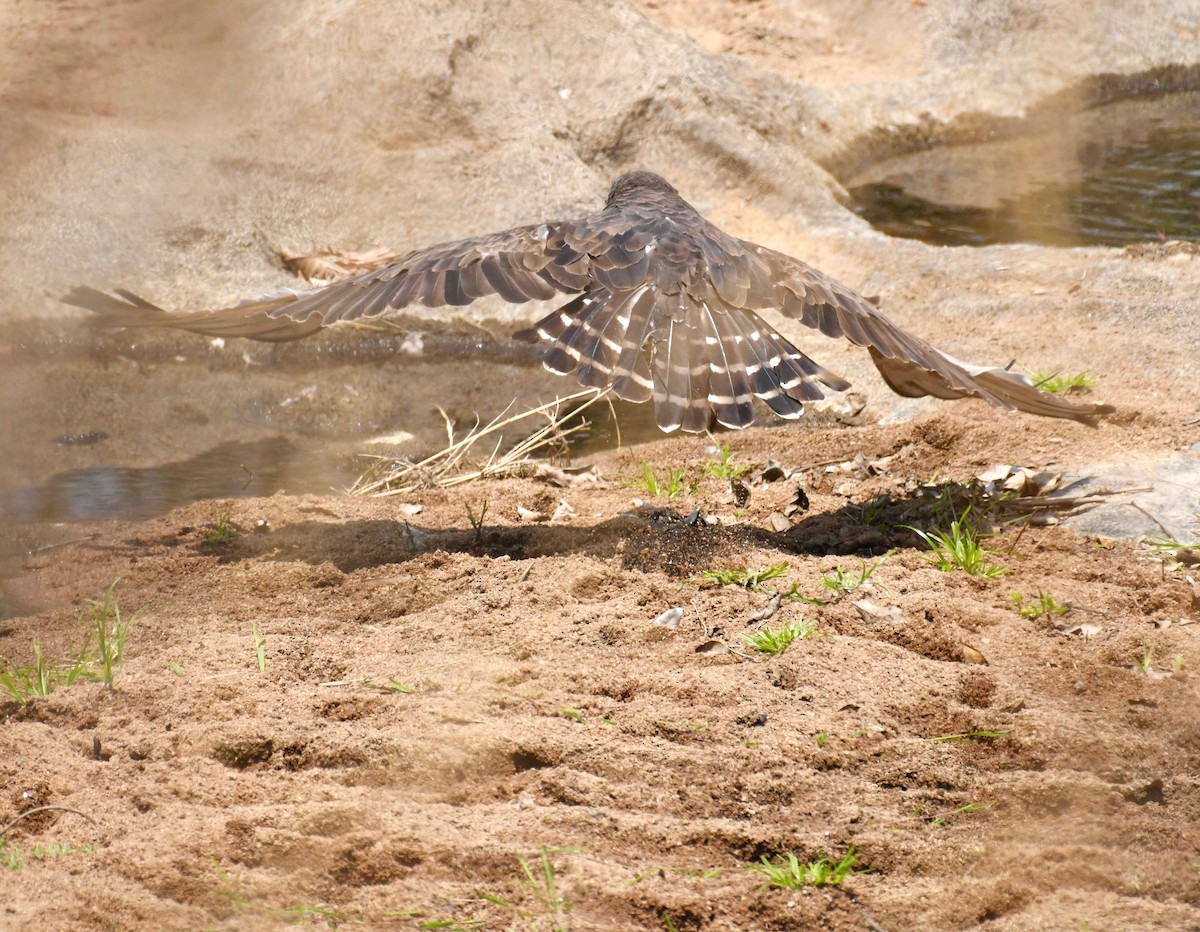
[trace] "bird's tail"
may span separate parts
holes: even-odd
[[[517,339],[551,344],[543,361],[548,370],[565,375],[574,374],[581,384],[599,388],[610,387],[619,398],[639,403],[654,398],[657,422],[663,430],[705,431],[715,421],[731,428],[743,428],[754,422],[753,398],[758,396],[779,416],[796,419],[803,411],[803,402],[825,397],[818,383],[840,392],[850,384],[816,364],[752,312],[728,307],[716,311],[682,296],[665,296],[643,288],[615,295],[604,289],[586,293],[513,336]]]

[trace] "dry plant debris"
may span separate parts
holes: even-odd
[[[423,488],[455,486],[481,479],[521,475],[539,477],[558,485],[579,484],[598,481],[598,476],[591,468],[569,469],[533,461],[534,454],[549,448],[562,448],[567,438],[586,428],[587,422],[567,423],[594,404],[608,398],[608,392],[587,389],[527,410],[510,415],[511,406],[483,427],[478,422],[460,438],[456,438],[455,423],[440,409],[447,430],[447,446],[417,462],[368,454],[374,462],[349,491],[351,495],[390,496]],[[505,435],[530,419],[546,422],[505,450]],[[484,441],[492,446],[483,459],[475,458],[476,447]]]
[[[279,249],[279,255],[285,269],[303,279],[306,283],[313,284],[323,282],[327,283],[381,267],[399,259],[402,254],[377,246],[363,251],[354,251],[329,249],[306,255],[297,254],[285,249]]]

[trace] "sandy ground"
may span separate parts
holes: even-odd
[[[144,523],[73,524],[92,539],[27,557],[23,579],[68,607],[3,622],[5,655],[26,657],[31,640],[56,659],[77,653],[91,617],[76,610],[112,582],[130,633],[115,689],[81,683],[6,711],[2,770],[11,813],[37,803],[69,806],[91,817],[54,811],[13,828],[10,844],[95,846],[0,875],[10,927],[243,928],[299,923],[378,927],[553,928],[714,928],[1194,929],[1199,916],[1195,586],[1128,542],[1083,537],[1061,527],[1006,531],[988,543],[1009,573],[989,582],[933,568],[903,523],[929,516],[916,477],[968,480],[1002,448],[1034,462],[1039,444],[957,410],[908,425],[819,431],[753,429],[732,439],[737,462],[803,466],[860,453],[883,464],[877,476],[813,465],[785,481],[755,483],[733,526],[688,524],[689,512],[734,520],[728,483],[708,474],[704,439],[669,440],[597,458],[610,487],[565,489],[522,478],[408,495],[398,501],[285,496],[199,503]],[[766,891],[746,868],[764,855],[842,856],[852,845],[872,871],[834,890]],[[816,631],[773,658],[755,651],[742,636],[806,618]],[[788,566],[757,591],[699,583],[704,570]],[[629,489],[644,461],[660,475],[681,467],[691,488],[672,498]],[[523,883],[519,858],[535,865],[548,850],[562,910]],[[1071,605],[1067,616],[1022,618],[1012,592]],[[812,504],[781,534],[769,522],[801,486]],[[564,500],[575,515],[538,524],[519,520],[518,507],[550,513]],[[840,593],[821,584],[842,570],[849,587],[877,563],[868,588]],[[865,525],[861,505],[882,494],[891,502],[875,527]],[[754,617],[791,588],[823,605],[784,600],[766,622]],[[674,631],[651,621],[676,605],[684,611]],[[864,617],[853,603],[864,598],[893,615]],[[1061,431],[1066,444],[1087,444],[1085,427]],[[488,509],[479,532],[468,520]]]
[[[0,857],[2,928],[787,929],[1200,929],[1200,626],[1195,570],[1161,561],[1137,536],[1164,513],[1117,493],[1126,524],[1113,534],[996,522],[993,580],[937,570],[909,526],[946,517],[930,482],[960,488],[997,463],[1086,477],[1120,464],[1160,487],[1162,463],[1195,455],[1199,264],[1189,252],[1026,247],[944,250],[874,235],[837,203],[837,185],[815,163],[884,119],[1020,108],[1105,64],[1128,71],[1187,59],[1200,17],[1189,3],[1152,18],[1133,3],[1081,17],[1068,5],[905,4],[893,40],[875,4],[578,4],[572,43],[540,4],[517,2],[495,32],[480,5],[412,4],[401,23],[374,4],[306,3],[301,10],[223,3],[180,20],[161,3],[10,4],[0,17],[9,44],[0,109],[23,132],[0,155],[16,194],[0,205],[0,251],[12,273],[0,312],[0,515],[0,658],[8,669],[78,656],[108,586],[130,628],[112,687],[84,679],[22,704],[0,696],[0,825],[35,806],[56,806],[10,825]],[[162,299],[217,301],[290,282],[273,257],[316,241],[400,248],[593,206],[615,171],[636,163],[666,172],[708,214],[735,233],[798,254],[879,299],[886,313],[965,359],[1091,370],[1118,414],[1097,428],[998,414],[981,403],[898,402],[858,351],[785,329],[823,364],[852,378],[860,401],[790,424],[575,452],[598,479],[565,487],[521,476],[372,500],[324,491],[353,478],[373,437],[404,431],[412,455],[437,447],[441,405],[460,423],[569,390],[503,342],[518,312],[487,304],[468,322],[404,324],[486,342],[489,352],[463,357],[406,354],[386,339],[335,335],[292,347],[215,346],[199,338],[91,334],[50,302],[75,281],[124,284]],[[840,858],[853,846],[864,870],[837,887],[769,890],[749,867],[764,857]],[[814,630],[776,656],[757,651],[744,635],[806,620]],[[782,570],[756,589],[704,580],[706,570]],[[101,475],[126,507],[88,516]],[[1200,490],[1176,484],[1183,529],[1197,518]],[[652,494],[641,482],[646,467],[662,481],[680,469],[680,492]],[[217,479],[200,501],[179,506],[172,482],[196,495],[193,473]],[[728,445],[748,496],[734,494],[715,446]],[[1049,595],[1066,613],[1021,614],[1014,593],[1028,606]],[[1089,55],[1050,54],[1083,35]],[[653,622],[670,608],[683,610],[676,628]]]

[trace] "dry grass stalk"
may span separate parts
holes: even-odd
[[[370,456],[375,461],[349,490],[350,494],[382,497],[409,492],[420,488],[449,487],[486,478],[495,478],[524,473],[533,467],[532,455],[548,447],[560,445],[570,436],[586,428],[586,421],[565,428],[564,423],[597,402],[608,399],[608,390],[587,389],[510,416],[511,404],[488,424],[481,427],[479,421],[461,439],[456,439],[454,422],[439,408],[446,425],[448,443],[446,447],[416,463],[383,456]],[[502,453],[504,433],[531,418],[544,418],[546,423]],[[490,454],[481,462],[470,457],[479,442],[486,440],[490,444],[495,438]]]
[[[382,267],[401,258],[402,254],[380,247],[374,247],[365,251],[327,250],[309,255],[300,255],[281,248],[279,254],[285,268],[308,283],[330,282]]]

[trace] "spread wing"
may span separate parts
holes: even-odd
[[[492,293],[514,304],[566,294],[578,296],[517,337],[550,344],[544,362],[551,371],[573,375],[584,385],[611,388],[620,398],[654,402],[658,424],[665,430],[703,431],[715,420],[729,427],[745,427],[754,421],[753,398],[763,399],[780,417],[799,417],[805,401],[823,398],[822,387],[844,390],[849,384],[820,367],[753,312],[774,307],[831,337],[844,337],[867,349],[886,382],[902,396],[978,397],[999,406],[1085,422],[1113,410],[1110,406],[1075,404],[1036,388],[1027,377],[1003,368],[979,367],[957,360],[896,326],[861,296],[797,259],[729,236],[704,220],[661,179],[623,176],[636,182],[621,190],[619,178],[606,209],[579,220],[525,226],[417,250],[387,266],[308,292],[285,291],[218,310],[170,314],[124,289],[112,295],[79,286],[62,300],[95,312],[94,325],[172,327],[213,335],[276,341],[295,340],[337,322],[373,317],[417,303],[431,307],[466,304]]]
[[[512,303],[550,299],[557,294],[581,292],[592,279],[586,244],[581,243],[582,222],[529,225],[497,233],[450,242],[412,252],[387,266],[307,292],[286,290],[222,309],[172,314],[121,288],[115,297],[88,287],[77,287],[62,299],[65,303],[91,310],[99,316],[89,321],[96,326],[169,327],[215,336],[284,341],[298,339],[337,322],[373,317],[417,303],[430,307],[467,304],[484,295],[495,294]]]
[[[1116,409],[1106,404],[1077,404],[1037,388],[1027,376],[1001,367],[982,367],[958,360],[895,325],[867,300],[825,274],[790,256],[745,242],[745,246],[766,263],[776,287],[774,304],[786,315],[833,338],[844,337],[855,344],[867,348],[876,367],[892,390],[906,397],[932,396],[947,399],[971,396],[982,398],[998,406],[1045,416],[1074,419],[1085,423]]]

